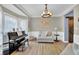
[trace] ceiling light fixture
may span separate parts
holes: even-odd
[[[48,10],[47,5],[46,3],[45,5],[45,9],[41,15],[41,17],[46,18],[53,16],[52,15],[52,13]]]

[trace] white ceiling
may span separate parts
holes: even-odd
[[[75,5],[72,4],[48,4],[48,8],[53,14],[53,16],[60,16],[67,12],[69,10]],[[45,4],[20,4],[22,8],[23,7],[31,16],[32,14],[32,17],[40,17],[42,12],[43,12],[45,6],[43,5]],[[27,16],[25,14],[20,11],[22,10],[20,10],[11,4],[6,4],[8,5],[4,4],[3,5],[4,7],[20,15],[25,16]],[[16,5],[17,5],[17,4],[16,3]]]
[[[53,16],[60,16],[65,13],[65,11],[69,10],[72,6],[73,8],[73,4],[48,4],[48,8],[53,14]],[[45,6],[43,5],[45,4],[22,4],[22,5],[24,8],[25,9],[33,16],[31,17],[40,17],[42,12],[43,11]]]

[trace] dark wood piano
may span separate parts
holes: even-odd
[[[8,51],[3,51],[3,54],[6,55],[8,54],[9,55],[15,51],[15,50],[19,51],[19,49],[18,48],[23,45],[25,45],[25,42],[28,42],[28,39],[24,38],[28,36],[27,33],[26,35],[24,31],[22,31],[22,35],[18,35],[18,33],[16,32],[8,32],[9,43],[8,41],[6,44],[10,44],[9,45],[8,53],[5,53]],[[6,43],[4,43],[4,44],[5,44]],[[23,52],[23,49],[22,50]]]

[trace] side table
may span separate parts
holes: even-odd
[[[56,39],[54,41],[58,42],[59,41],[58,38],[59,34],[54,34],[55,37],[56,35]]]

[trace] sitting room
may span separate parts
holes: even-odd
[[[79,5],[71,4],[6,4],[8,5],[4,4],[1,4],[0,7],[0,12],[1,18],[0,23],[1,21],[2,25],[0,25],[1,29],[0,30],[1,32],[2,33],[0,36],[1,41],[0,42],[1,42],[0,47],[3,49],[0,49],[0,54],[3,55],[72,55],[79,54],[78,43],[78,27],[79,23],[78,25],[79,20],[78,17],[79,15],[77,14],[79,9]]]

